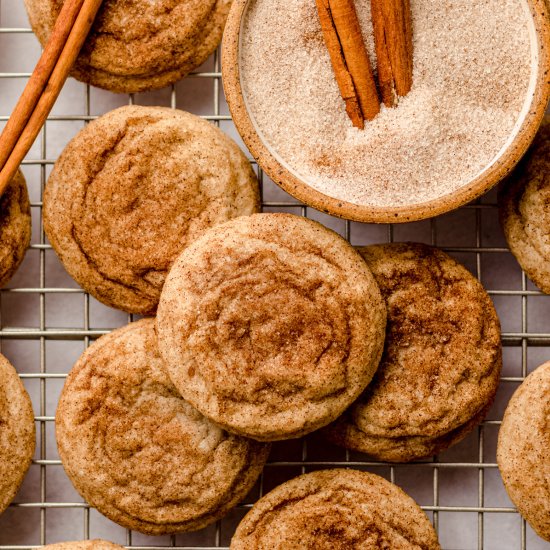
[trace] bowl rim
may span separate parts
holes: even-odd
[[[226,24],[222,45],[222,80],[228,106],[237,130],[258,164],[277,185],[301,202],[323,212],[348,220],[373,223],[404,223],[433,217],[453,210],[481,196],[509,174],[525,153],[533,140],[543,119],[550,96],[550,17],[548,13],[547,0],[527,0],[538,38],[538,72],[529,108],[514,138],[492,163],[475,178],[452,193],[421,203],[397,206],[378,206],[357,204],[329,196],[311,187],[308,183],[291,172],[278,160],[263,141],[254,124],[246,106],[240,80],[239,49],[242,18],[251,0],[234,0]]]

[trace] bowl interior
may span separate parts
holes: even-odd
[[[266,0],[237,0],[233,7],[224,41],[224,58],[223,63],[226,93],[235,122],[245,142],[262,167],[273,180],[298,199],[319,209],[341,217],[368,222],[405,222],[433,216],[454,209],[484,193],[504,177],[515,165],[531,142],[542,119],[549,95],[549,86],[544,77],[548,64],[547,51],[550,44],[548,22],[543,12],[545,7],[539,0],[518,0],[522,7],[529,37],[529,74],[519,112],[504,142],[483,166],[464,182],[449,192],[444,189],[435,196],[431,196],[426,199],[413,192],[409,199],[392,202],[390,192],[388,202],[383,204],[342,196],[316,184],[307,173],[302,172],[275,147],[258,122],[243,80],[247,75],[243,71],[243,42],[247,40],[246,15],[251,6]]]

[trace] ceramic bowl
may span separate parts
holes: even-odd
[[[241,80],[241,60],[240,55],[244,16],[251,2],[260,0],[234,0],[225,30],[222,49],[222,70],[225,93],[230,110],[237,129],[246,145],[261,167],[272,180],[297,199],[319,210],[339,217],[356,221],[382,223],[408,222],[432,217],[455,209],[475,199],[489,190],[506,176],[523,156],[533,139],[543,118],[550,95],[550,22],[546,0],[517,0],[527,2],[532,20],[530,35],[533,64],[528,94],[521,114],[507,142],[494,159],[474,178],[451,193],[436,198],[427,202],[384,206],[357,204],[329,196],[313,187],[292,168],[278,158],[277,153],[264,141],[244,98]]]

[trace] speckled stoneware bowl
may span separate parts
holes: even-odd
[[[259,127],[243,91],[243,65],[242,50],[247,31],[244,22],[250,6],[264,0],[234,0],[225,31],[222,49],[222,67],[224,87],[230,110],[237,128],[249,150],[272,180],[297,199],[317,209],[339,217],[357,221],[383,223],[406,222],[429,218],[455,209],[475,199],[489,190],[510,172],[524,154],[534,137],[545,113],[550,95],[550,22],[546,0],[519,0],[525,10],[526,23],[529,33],[531,59],[525,66],[531,72],[524,103],[515,124],[507,140],[490,162],[472,178],[450,192],[419,203],[417,197],[411,196],[410,204],[370,204],[366,201],[359,204],[331,196],[315,187],[281,156],[268,141]]]

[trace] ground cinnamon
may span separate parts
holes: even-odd
[[[353,0],[316,0],[317,8],[324,37],[340,92],[346,104],[346,110],[354,126],[364,129],[364,119],[372,120],[380,111],[380,103],[370,62],[363,39]]]
[[[406,96],[412,87],[413,65],[412,23],[410,0],[371,0],[371,8],[375,42],[377,61],[378,82],[382,100],[386,106],[392,107],[397,104],[398,96]]]

